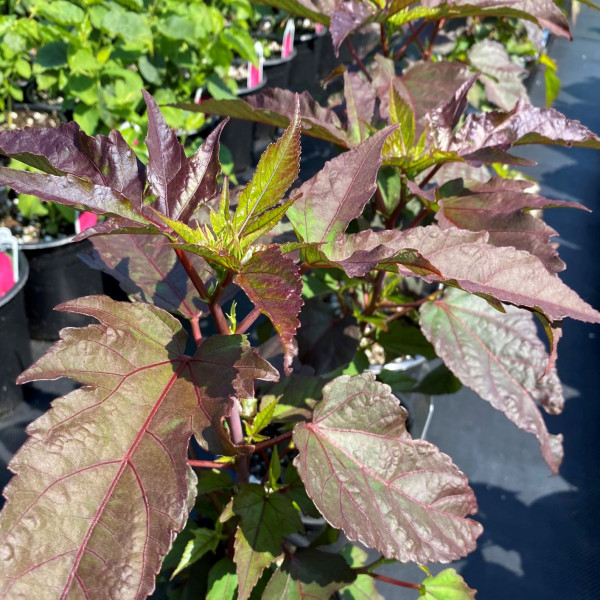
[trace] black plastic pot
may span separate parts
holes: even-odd
[[[294,47],[296,52],[296,59],[290,72],[289,89],[296,92],[301,92],[305,90],[312,92],[318,87],[319,81],[319,70],[322,53],[327,33],[326,32],[319,34],[312,32],[300,33],[296,32],[294,43]]]
[[[2,334],[0,345],[0,420],[13,412],[23,399],[23,393],[21,388],[15,385],[15,381],[18,375],[30,365],[32,361],[29,341],[28,324],[24,299],[24,288],[28,279],[29,271],[27,261],[21,252],[19,258],[19,280],[9,292],[0,298],[0,330]]]
[[[253,146],[255,135],[256,123],[244,120],[232,118],[223,130],[221,137],[221,143],[225,145],[231,153],[236,173],[240,173],[253,165]],[[263,77],[262,83],[252,88],[243,87],[238,89],[238,97],[243,97],[255,93],[264,88],[267,82],[267,78]]]
[[[54,307],[62,302],[83,296],[103,293],[103,282],[101,273],[88,268],[78,257],[79,253],[86,252],[90,247],[89,240],[73,243],[71,237],[50,242],[26,243],[21,246],[29,262],[30,276],[25,288],[25,302],[29,325],[30,338],[40,340],[58,340],[58,332],[65,327],[81,327],[93,322],[90,318],[79,315],[54,311]]]

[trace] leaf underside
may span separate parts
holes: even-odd
[[[324,399],[315,407],[312,423],[298,424],[294,430],[294,442],[300,451],[295,463],[309,495],[321,513],[334,527],[342,529],[349,539],[358,541],[381,552],[384,556],[406,562],[447,562],[465,555],[474,549],[476,539],[482,531],[480,524],[464,516],[476,512],[476,501],[464,475],[454,466],[449,458],[428,442],[411,439],[405,428],[406,413],[388,386],[375,381],[372,372],[352,377],[344,376],[335,379],[324,388]]]

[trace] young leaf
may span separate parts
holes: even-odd
[[[299,267],[290,259],[282,255],[278,246],[270,246],[253,254],[249,260],[242,265],[240,273],[235,277],[235,283],[241,287],[255,306],[268,316],[279,335],[284,349],[284,369],[288,376],[291,372],[291,365],[295,351],[293,339],[296,330],[300,324],[297,317],[303,304],[302,297],[302,285]]]
[[[235,564],[231,559],[226,557],[217,562],[210,570],[208,574],[208,588],[206,600],[235,600],[237,587],[238,586],[237,575],[235,571]]]
[[[282,494],[266,492],[262,485],[245,484],[234,498],[232,511],[241,518],[235,535],[234,558],[238,580],[238,600],[246,600],[263,572],[282,552],[281,545],[285,536],[300,531],[303,527],[298,512],[291,501]]]
[[[388,127],[379,131],[355,148],[327,162],[321,171],[291,194],[303,194],[288,211],[287,215],[301,239],[308,242],[321,242],[334,240],[337,235],[344,232],[351,220],[359,216],[376,189],[377,173],[382,161],[381,150],[386,139],[396,127]]]
[[[414,111],[410,103],[399,94],[394,84],[390,88],[389,115],[389,120],[390,124],[399,124],[400,128],[393,132],[386,142],[384,149],[384,154],[395,154],[401,156],[406,156],[413,147],[415,138],[415,116]]]
[[[16,475],[4,491],[8,500],[0,520],[0,536],[5,553],[0,566],[0,591],[6,596],[35,598],[46,597],[50,589],[57,597],[78,596],[142,598],[154,590],[155,576],[176,532],[182,529],[193,502],[195,477],[187,465],[187,445],[194,428],[203,427],[208,435],[211,419],[220,420],[230,402],[229,396],[240,388],[240,378],[253,376],[256,371],[245,367],[249,352],[240,336],[215,336],[204,343],[193,358],[184,354],[186,335],[178,321],[160,309],[141,303],[119,303],[102,296],[93,296],[65,303],[59,309],[96,317],[100,324],[62,330],[62,339],[18,379],[21,383],[69,376],[84,385],[54,403],[54,408],[29,427],[30,438],[10,463]],[[228,363],[221,363],[218,350],[224,346],[228,349]],[[32,533],[31,522],[40,525]]]
[[[420,597],[426,600],[475,600],[475,594],[477,590],[470,589],[463,578],[453,569],[446,569],[435,576],[429,576],[422,582]]]
[[[329,600],[334,592],[344,587],[355,579],[355,575],[343,558],[337,554],[327,553],[316,550],[298,550],[295,554],[287,556],[284,562],[275,572],[269,581],[261,599],[264,600]]]
[[[300,163],[300,111],[298,98],[296,98],[294,115],[293,119],[281,138],[275,143],[270,145],[261,157],[252,179],[240,194],[234,217],[234,224],[237,231],[240,235],[257,220],[260,215],[277,204],[297,177]]]
[[[437,353],[463,384],[471,388],[522,429],[535,434],[541,443],[543,457],[556,475],[562,458],[562,435],[549,435],[536,403],[541,404],[549,413],[556,414],[562,411],[564,403],[561,385],[554,368],[542,379],[549,358],[543,344],[538,338],[533,316],[525,311],[510,307],[503,314],[490,307],[485,300],[458,290],[448,290],[444,298],[425,304],[421,310],[421,326],[426,336],[434,346]]]
[[[448,561],[457,559],[472,551],[482,530],[480,524],[464,517],[476,511],[475,497],[464,476],[449,458],[428,442],[411,439],[405,428],[406,411],[402,408],[388,386],[375,381],[374,373],[366,373],[352,377],[341,376],[324,387],[324,399],[315,408],[312,422],[298,424],[294,430],[294,442],[300,451],[295,463],[309,495],[326,520],[334,527],[341,528],[349,539],[358,541],[381,552],[384,556],[406,562]]]
[[[208,137],[195,154],[188,159],[185,154],[183,145],[179,142],[175,133],[167,124],[155,100],[147,92],[143,91],[148,113],[148,134],[146,140],[148,151],[148,182],[153,192],[157,196],[155,207],[159,213],[173,219],[187,223],[201,202],[211,198],[217,193],[217,177],[220,172],[220,165],[218,159],[220,134],[225,122],[221,123]]]
[[[107,272],[118,280],[122,289],[133,299],[153,304],[170,312],[175,312],[188,319],[199,317],[208,310],[207,306],[198,299],[198,294],[187,274],[179,262],[172,248],[164,243],[164,239],[158,236],[132,235],[125,234],[117,236],[98,236],[90,239],[94,249],[88,254],[79,255],[89,267]],[[200,257],[190,255],[191,263],[206,283],[214,274]]]
[[[194,527],[192,531],[193,538],[186,545],[180,560],[177,566],[171,576],[171,580],[179,573],[202,558],[206,553],[215,551],[221,539],[221,536],[218,531],[206,528],[200,528]]]

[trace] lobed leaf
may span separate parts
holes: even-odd
[[[236,229],[240,235],[244,235],[245,230],[253,225],[265,211],[273,208],[283,197],[285,193],[298,176],[300,161],[300,104],[296,96],[294,117],[283,135],[276,143],[269,145],[261,157],[251,180],[240,194],[233,220]]]
[[[63,330],[61,340],[19,378],[19,383],[70,376],[84,386],[54,402],[53,408],[29,427],[30,438],[9,464],[16,475],[5,490],[7,502],[0,519],[3,559],[0,565],[0,594],[16,598],[144,598],[154,589],[155,577],[177,531],[182,529],[193,502],[195,477],[187,465],[187,445],[193,431],[201,431],[206,441],[214,437],[217,452],[228,444],[220,420],[229,413],[232,394],[249,385],[247,378],[264,375],[272,379],[276,376],[264,361],[254,356],[241,336],[217,336],[205,341],[193,358],[184,354],[186,335],[176,319],[160,309],[140,303],[119,303],[102,296],[93,296],[64,303],[59,309],[94,316],[101,324]]]
[[[293,439],[300,453],[294,461],[308,494],[331,526],[342,529],[348,538],[376,549],[389,558],[424,563],[430,561],[446,562],[460,558],[474,549],[476,539],[482,531],[480,524],[464,517],[476,511],[476,501],[465,477],[445,454],[426,441],[411,439],[405,428],[406,412],[400,405],[388,386],[375,381],[374,373],[353,376],[340,376],[323,389],[324,398],[315,408],[312,422],[295,425]]]
[[[297,317],[303,304],[302,297],[302,285],[299,267],[290,259],[282,255],[281,251],[278,246],[270,246],[265,249],[254,252],[249,260],[243,264],[239,273],[235,279],[235,283],[241,287],[255,306],[264,314],[268,316],[280,337],[284,352],[284,370],[288,376],[291,372],[291,365],[295,353],[294,340],[294,334],[300,323]]]
[[[148,113],[148,134],[146,140],[148,151],[148,163],[147,168],[149,185],[156,197],[155,206],[157,211],[168,218],[188,223],[199,205],[215,196],[217,192],[217,178],[221,170],[218,158],[220,134],[226,122],[222,122],[207,138],[194,155],[187,159],[183,146],[179,141],[175,133],[167,124],[156,102],[149,93],[143,91]]]
[[[392,126],[379,131],[355,148],[328,161],[321,171],[291,194],[303,194],[288,211],[287,215],[301,239],[307,242],[322,242],[334,240],[338,234],[343,233],[351,220],[359,216],[377,188],[377,173],[382,162],[381,152],[386,139],[397,126]]]
[[[342,42],[352,33],[368,22],[374,16],[368,3],[353,0],[337,3],[335,9],[330,16],[330,29],[334,50],[337,57]]]
[[[533,317],[530,313],[508,306],[504,314],[493,309],[485,300],[459,290],[448,290],[443,298],[425,304],[421,309],[421,327],[438,354],[449,368],[461,381],[502,412],[521,429],[535,434],[541,443],[543,457],[556,475],[563,456],[562,435],[550,435],[536,404],[540,404],[551,414],[561,413],[564,403],[561,385],[554,367],[544,376],[549,358],[543,343],[539,340]]]

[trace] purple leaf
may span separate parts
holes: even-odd
[[[585,127],[578,121],[570,120],[553,108],[536,108],[520,100],[510,112],[497,111],[468,116],[464,125],[456,134],[450,149],[456,151],[467,160],[473,156],[480,160],[483,152],[496,149],[505,151],[516,145],[531,144],[541,144],[584,147],[600,149],[600,138]]]
[[[84,386],[54,402],[52,409],[28,427],[29,439],[9,464],[16,475],[5,490],[7,501],[0,520],[0,535],[4,552],[0,567],[0,594],[9,597],[39,598],[46,597],[143,598],[154,590],[155,577],[175,535],[185,523],[194,498],[195,477],[187,465],[187,444],[195,427],[211,428],[211,420],[220,419],[243,380],[268,373],[268,364],[255,357],[241,336],[217,336],[205,341],[194,357],[184,355],[186,336],[178,321],[163,310],[140,303],[118,303],[99,295],[64,303],[59,309],[96,317],[100,324],[62,330],[62,339],[19,378],[19,383],[70,376]]]
[[[377,173],[382,162],[382,149],[386,139],[397,126],[392,126],[379,131],[355,148],[327,162],[321,171],[292,193],[292,196],[303,194],[286,213],[299,236],[306,242],[321,242],[334,240],[338,234],[343,233],[351,220],[359,216],[377,188]]]
[[[587,210],[583,205],[574,202],[553,201],[538,195],[525,192],[532,182],[495,178],[486,183],[467,182],[463,188],[462,181],[449,183],[439,191],[442,198],[439,202],[440,209],[436,214],[436,219],[441,229],[456,227],[473,231],[489,231],[489,243],[498,246],[511,246],[537,256],[550,272],[560,272],[566,267],[559,258],[556,246],[549,240],[558,233],[528,211],[532,209],[541,209],[559,206],[576,208]]]
[[[476,539],[482,531],[481,524],[464,517],[476,511],[476,501],[465,477],[449,458],[428,442],[411,439],[405,428],[406,413],[387,385],[376,382],[372,372],[352,377],[343,375],[324,387],[324,399],[315,408],[312,422],[295,426],[293,439],[299,451],[295,464],[311,499],[330,524],[343,530],[348,538],[376,549],[388,558],[425,563],[429,561],[446,562],[460,558],[474,549]]]
[[[358,1],[350,0],[337,3],[336,8],[331,14],[330,21],[330,28],[335,54],[339,56],[339,49],[343,41],[352,33],[368,22],[372,15],[372,13],[368,3]]]
[[[455,229],[442,230],[435,226],[413,228],[404,232],[396,244],[417,251],[443,274],[445,280],[454,281],[464,290],[477,294],[486,294],[501,301],[524,307],[538,308],[552,320],[556,321],[568,316],[586,322],[600,322],[600,314],[583,300],[554,274],[548,272],[540,260],[527,252],[510,247],[495,247],[488,243],[489,233],[476,233]],[[423,277],[429,281],[435,281],[437,276]]]
[[[118,131],[112,131],[108,136],[100,135],[91,138],[81,130],[76,122],[70,122],[53,129],[25,129],[0,132],[0,152],[52,175],[68,174],[87,179],[100,186],[111,188],[129,200],[135,210],[141,211],[146,178],[144,167]]]
[[[364,79],[361,75],[346,72],[344,75],[344,95],[346,103],[346,108],[348,120],[348,134],[352,145],[355,146],[365,140],[368,136],[367,128],[370,126],[374,116],[376,98],[371,84]]]
[[[150,303],[170,312],[177,312],[187,319],[198,318],[208,310],[207,306],[198,299],[198,294],[187,274],[177,259],[175,252],[161,236],[137,235],[102,236],[92,238],[93,252],[80,256],[88,266],[104,271],[118,280],[123,290],[136,300]],[[207,282],[214,275],[205,262],[199,257],[192,255],[188,257],[203,280]]]
[[[437,354],[461,381],[503,413],[521,429],[535,434],[541,443],[543,457],[556,475],[563,456],[562,436],[549,434],[538,408],[538,402],[551,414],[561,413],[564,403],[561,385],[554,368],[543,378],[549,358],[543,343],[539,340],[533,317],[530,313],[508,306],[505,314],[495,311],[485,300],[459,290],[448,290],[443,298],[425,304],[421,309],[421,326],[426,336],[434,346]]]
[[[249,96],[244,99],[207,100],[200,104],[186,103],[179,103],[172,105],[186,110],[259,122],[278,127],[287,127],[294,116],[296,94],[290,91],[277,88],[269,88],[263,92]],[[331,109],[323,107],[316,102],[308,92],[304,91],[299,95],[302,133],[338,144],[345,147],[349,146],[346,133],[338,116]]]
[[[187,223],[201,202],[211,199],[217,193],[217,177],[221,170],[218,158],[219,148],[219,138],[225,122],[220,124],[208,137],[195,154],[188,159],[185,154],[184,148],[177,138],[176,134],[167,124],[157,104],[150,94],[143,91],[148,113],[148,134],[146,140],[149,155],[147,168],[148,174],[148,182],[152,191],[156,195],[155,208],[162,214],[172,219]]]
[[[270,246],[264,250],[256,251],[249,260],[242,265],[242,269],[235,279],[235,283],[241,287],[255,306],[264,314],[268,316],[280,337],[284,352],[284,370],[288,376],[291,372],[291,365],[295,353],[294,336],[296,330],[300,324],[297,317],[303,304],[302,297],[302,284],[299,267],[290,259],[282,255],[281,251],[278,246]]]

